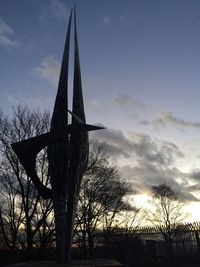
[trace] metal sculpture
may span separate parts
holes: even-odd
[[[62,263],[69,262],[70,260],[74,221],[75,213],[77,205],[81,181],[83,175],[86,169],[89,150],[88,131],[104,129],[102,127],[86,124],[82,91],[82,87],[80,66],[78,44],[76,22],[76,13],[74,9],[74,71],[73,94],[73,103],[72,112],[68,110],[68,75],[69,57],[70,35],[71,28],[72,12],[70,16],[60,74],[58,89],[53,113],[51,123],[50,132],[25,140],[12,144],[13,149],[18,157],[21,163],[41,196],[45,199],[52,199],[53,203],[55,218],[56,241],[57,253],[57,262]],[[36,156],[43,147],[47,146],[48,159],[49,163],[49,170],[51,189],[42,184],[35,170],[36,160]],[[72,115],[71,124],[68,124],[68,115]]]

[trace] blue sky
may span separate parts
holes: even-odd
[[[200,91],[200,2],[196,0],[83,0],[76,1],[52,0],[38,1],[34,0],[0,0],[0,107],[8,115],[11,111],[13,105],[24,104],[34,108],[47,109],[52,111],[57,87],[57,83],[70,9],[77,3],[77,16],[78,32],[86,114],[88,123],[101,123],[109,129],[95,134],[91,137],[99,142],[106,142],[107,148],[119,165],[122,176],[126,179],[132,181],[139,192],[146,192],[152,185],[165,182],[173,187],[183,199],[198,202],[200,198],[199,194],[200,168],[200,121],[199,117],[200,109],[199,105]],[[70,82],[72,79],[72,67],[71,63]]]

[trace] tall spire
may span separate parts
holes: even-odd
[[[72,11],[71,12],[69,20],[67,32],[65,46],[62,61],[60,74],[58,88],[57,94],[55,102],[54,108],[51,125],[51,130],[54,131],[58,130],[58,126],[60,128],[59,124],[66,125],[67,125],[68,121],[68,116],[67,112],[68,106],[68,79],[69,59],[70,38],[71,27]]]
[[[83,99],[82,90],[82,81],[81,76],[80,61],[79,56],[78,39],[77,34],[76,15],[76,8],[75,6],[74,13],[74,75],[73,94],[73,107],[72,112],[78,116],[84,123],[85,121],[85,116]]]
[[[82,91],[82,86],[80,64],[79,56],[78,43],[76,21],[76,11],[74,8],[74,70],[73,93],[73,101],[72,114],[72,132],[70,138],[70,143],[69,145],[70,149],[70,153],[69,160],[70,161],[69,168],[69,187],[67,203],[67,208],[66,221],[67,225],[66,230],[66,252],[66,259],[69,263],[70,260],[71,248],[73,236],[73,230],[74,226],[75,214],[78,202],[80,186],[83,174],[85,172],[87,165],[89,149],[88,133],[86,127],[85,120],[85,116]]]

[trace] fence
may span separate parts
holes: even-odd
[[[139,266],[139,262],[142,258],[154,262],[155,266],[163,266],[169,258],[168,245],[168,241],[166,237],[167,229],[164,227],[141,227],[130,231],[123,229],[118,229],[107,231],[100,231],[95,233],[93,242],[94,246],[93,257],[108,257],[114,258],[124,263],[124,265],[128,267],[133,266]],[[173,256],[176,260],[175,266],[189,266],[198,262],[199,262],[200,248],[199,233],[200,235],[200,222],[195,222],[193,223],[185,223],[178,225],[174,225],[171,230],[172,238],[172,244]],[[147,263],[147,266],[151,266],[151,263]]]

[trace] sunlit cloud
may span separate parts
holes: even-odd
[[[103,143],[108,153],[118,162],[119,170],[123,178],[133,183],[135,189],[139,192],[143,192],[150,189],[154,185],[158,185],[164,183],[173,188],[173,189],[182,200],[187,201],[199,201],[200,198],[193,194],[197,190],[195,186],[200,179],[200,171],[196,170],[192,170],[188,173],[184,172],[177,168],[177,160],[184,158],[185,156],[178,146],[171,142],[155,139],[144,133],[131,132],[127,135],[124,135],[122,131],[118,130],[106,129],[107,130],[97,132],[92,135],[92,139],[101,144]],[[191,186],[192,180],[194,185]],[[125,161],[125,164],[120,163]],[[124,157],[126,160],[122,161]]]
[[[45,57],[42,61],[40,66],[35,68],[32,70],[32,74],[39,78],[46,80],[46,81],[54,87],[56,87],[58,83],[60,68],[60,63],[51,56]]]
[[[191,216],[187,216],[191,219],[189,220],[196,221],[200,221],[200,215],[199,211],[200,207],[200,203],[194,202],[192,202],[190,203],[184,207],[185,211]]]
[[[4,48],[9,49],[14,47],[18,47],[18,42],[14,39],[13,34],[14,36],[14,32],[12,28],[0,17],[0,46],[2,46]]]

